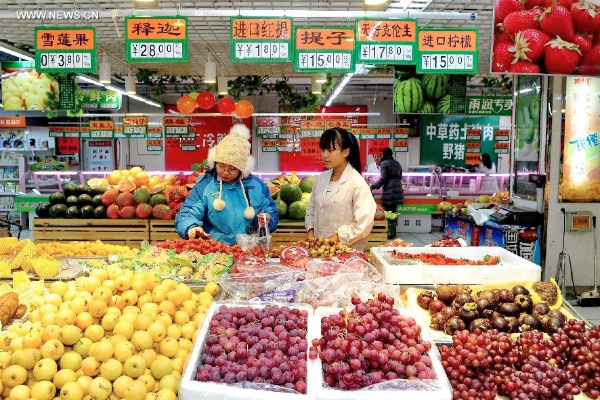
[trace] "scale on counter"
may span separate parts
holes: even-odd
[[[513,206],[503,206],[492,214],[489,217],[496,222],[504,224],[527,225],[537,226],[541,224],[542,220],[542,215],[533,209],[515,207]]]

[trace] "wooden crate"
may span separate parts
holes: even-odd
[[[129,219],[125,220],[117,219],[60,219],[56,218],[50,219],[34,218],[33,223],[33,238],[35,242],[66,241],[89,241],[100,240],[105,243],[119,245],[126,245],[135,248],[140,248],[141,242],[145,240],[149,240],[149,221],[144,219]]]
[[[277,230],[271,234],[271,249],[281,245],[285,245],[293,242],[302,240],[306,238],[306,230],[304,225],[304,221],[279,221]],[[387,232],[388,226],[387,221],[375,221],[375,223],[368,240],[365,250],[368,250],[369,248],[379,246],[387,241]]]
[[[152,244],[166,240],[176,240],[181,239],[177,233],[174,224],[174,220],[154,220],[149,220],[150,225],[150,232],[149,243]]]

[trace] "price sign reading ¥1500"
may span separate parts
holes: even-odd
[[[418,48],[417,73],[435,73],[472,74],[477,72],[477,41],[478,31],[472,28],[464,29],[439,29],[431,28],[429,29],[419,29],[418,34]]]
[[[415,65],[417,30],[417,21],[412,19],[392,20],[361,19],[357,21],[357,39],[356,54],[357,62],[362,63],[404,65],[408,64]]]
[[[354,28],[335,27],[298,27],[294,29],[294,40],[295,44],[294,59],[294,70],[297,72],[354,72],[355,68],[355,57],[354,53],[355,45],[355,32]]]
[[[289,18],[268,18],[264,17],[256,18],[231,17],[231,60],[234,62],[291,62],[292,36],[293,19]]]
[[[188,22],[187,17],[125,17],[126,42],[126,56],[127,62],[188,62],[188,38],[187,34]]]
[[[97,68],[96,55],[95,28],[91,27],[35,27],[35,67],[37,72],[96,72]]]

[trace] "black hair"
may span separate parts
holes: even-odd
[[[490,155],[487,153],[483,153],[481,157],[481,161],[482,163],[486,168],[491,169],[492,165],[492,163]]]
[[[387,147],[383,149],[382,152],[383,159],[389,159],[393,158],[393,152],[391,148]]]
[[[319,147],[322,150],[334,150],[338,148],[341,150],[349,149],[350,151],[347,160],[354,169],[358,171],[362,171],[361,166],[360,153],[357,139],[352,133],[342,128],[336,127],[324,131],[320,138]]]

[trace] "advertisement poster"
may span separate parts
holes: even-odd
[[[466,99],[466,76],[462,75],[433,73],[429,74],[417,74],[415,66],[396,66],[394,70],[393,109],[394,114],[409,114],[413,113],[428,114],[438,113],[443,114],[464,114]]]
[[[52,78],[46,74],[36,72],[33,61],[21,61],[17,62],[2,62],[2,102],[4,111],[27,110],[34,110],[38,111],[45,110],[54,109],[57,107],[48,107],[49,102],[57,102],[58,98],[59,85],[57,80]]]
[[[494,130],[498,128],[499,122],[499,117],[489,116],[484,117],[464,116],[440,116],[432,115],[423,117],[421,124],[421,134],[420,149],[421,155],[420,164],[451,165],[461,167],[467,167],[474,164],[475,160],[479,160],[479,153],[471,153],[471,149],[476,149],[482,153],[489,153],[493,162],[497,164],[497,156],[494,152]],[[479,140],[472,140],[479,137]]]
[[[580,77],[569,77],[567,81],[566,92],[564,148],[562,170],[562,183],[560,187],[560,198],[565,201],[596,202],[600,201],[600,140],[598,136],[598,128],[600,124],[600,78]]]

